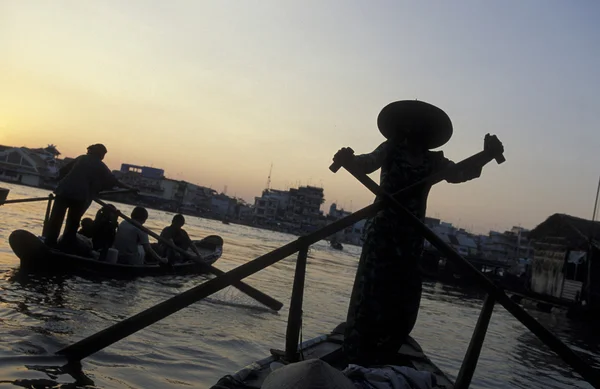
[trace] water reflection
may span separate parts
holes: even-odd
[[[19,378],[11,380],[0,380],[0,383],[6,383],[25,388],[70,388],[95,387],[94,381],[82,371],[82,367],[80,363],[68,363],[61,366],[53,366],[49,364],[28,364],[24,363],[24,375],[29,375],[28,372],[38,372],[48,378],[35,377],[37,378]],[[24,360],[21,358],[16,358],[12,362],[16,364]],[[49,357],[47,362],[51,362],[53,358]]]
[[[24,295],[25,299],[22,313],[25,313],[28,304],[38,305],[42,305],[58,308],[64,308],[65,279],[69,276],[61,275],[53,275],[49,276],[41,275],[34,275],[22,272],[18,268],[8,271],[5,280],[22,291],[30,292]]]
[[[566,388],[573,387],[574,382],[581,380],[581,377],[572,370],[560,357],[541,342],[534,334],[529,331],[525,331],[519,335],[513,349],[512,355],[516,364],[520,366],[519,369],[530,370],[535,370],[536,372],[530,379],[539,385],[553,385],[553,387]],[[591,387],[589,384],[579,383],[577,387],[587,388]]]

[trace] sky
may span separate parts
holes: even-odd
[[[448,113],[454,124],[454,137],[440,149],[456,162],[482,150],[485,133],[496,134],[505,145],[505,164],[487,164],[480,179],[461,184],[437,184],[429,196],[428,214],[476,232],[507,229],[516,224],[530,229],[557,211],[591,219],[600,169],[600,96],[600,26],[597,22],[600,3],[590,0],[573,2],[549,0],[487,2],[477,1],[360,1],[356,0],[142,1],[58,1],[0,0],[0,144],[37,147],[55,143],[64,156],[79,156],[89,144],[103,142],[109,150],[105,161],[113,170],[126,163],[164,168],[167,176],[207,186],[252,201],[265,186],[272,162],[271,188],[281,188],[308,184],[325,187],[325,212],[332,201],[351,211],[372,203],[374,196],[344,170],[334,174],[328,170],[333,155],[341,147],[352,147],[357,154],[370,152],[384,140],[375,123],[380,109],[394,100],[417,99],[437,105]]]

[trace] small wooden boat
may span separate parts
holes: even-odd
[[[336,241],[331,241],[330,244],[331,247],[336,250],[343,250],[343,246],[340,242]]]
[[[21,271],[30,272],[80,273],[103,276],[113,278],[131,278],[143,276],[149,276],[197,274],[206,273],[206,267],[217,261],[222,254],[223,239],[215,234],[193,242],[201,254],[201,261],[191,261],[166,265],[160,264],[130,265],[106,262],[91,258],[70,254],[51,248],[44,244],[42,240],[30,232],[23,230],[16,230],[9,236],[9,243],[13,251],[20,259]]]
[[[261,388],[264,381],[274,367],[283,363],[284,352],[279,350],[271,349],[271,356],[257,361],[230,375],[226,375],[217,382],[211,389],[232,389]],[[341,347],[343,340],[343,330],[346,323],[342,323],[328,335],[323,335],[304,342],[299,346],[300,355],[305,359],[321,359],[336,368],[341,370],[345,368]],[[407,342],[399,349],[396,360],[389,362],[394,365],[410,367],[420,371],[427,371],[434,375],[436,383],[434,388],[450,389],[454,387],[453,383],[423,352],[418,343],[409,336]]]

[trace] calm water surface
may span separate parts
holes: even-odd
[[[280,313],[272,313],[233,288],[226,289],[94,355],[83,362],[83,371],[90,380],[88,387],[111,388],[167,388],[208,387],[221,377],[267,355],[270,348],[283,348],[295,257],[290,257],[248,279],[249,283],[285,303]],[[17,271],[18,263],[8,244],[8,236],[14,229],[26,229],[40,234],[45,202],[0,206],[0,357],[24,355],[46,355],[203,282],[206,278],[202,276],[143,278],[133,281],[119,281],[70,277],[50,279],[41,277],[21,277]],[[472,386],[478,388],[590,388],[531,333],[503,309],[496,307]],[[418,322],[413,334],[430,357],[450,376],[456,377],[482,304],[483,294],[436,283],[426,283]],[[330,249],[324,241],[313,245],[309,257],[305,293],[303,339],[328,332],[344,319],[360,248],[346,245],[342,252]],[[191,236],[199,238],[211,234],[221,235],[225,242],[223,257],[215,265],[224,270],[231,269],[295,239],[289,235],[186,216],[186,227]],[[595,366],[600,355],[597,331],[557,315],[531,311],[539,320]],[[0,365],[0,387],[28,386],[26,379],[44,379],[54,381],[67,387],[78,387],[86,383],[55,371],[38,371],[35,367]],[[169,224],[172,214],[151,210],[147,226],[157,231]],[[11,189],[10,198],[44,196],[48,193],[37,189],[1,184]],[[118,204],[119,209],[128,214],[133,207]],[[92,207],[88,215],[93,216],[98,208]]]

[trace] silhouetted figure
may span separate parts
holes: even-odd
[[[85,218],[81,220],[81,227],[77,234],[79,234],[91,239],[93,238],[94,230],[94,220],[90,218]]]
[[[161,237],[169,240],[178,247],[186,251],[190,249],[197,255],[200,256],[199,251],[193,243],[186,231],[182,228],[185,224],[185,220],[184,216],[180,214],[177,214],[173,217],[171,225],[163,229],[160,235]],[[189,258],[186,258],[176,251],[169,247],[161,243],[160,248],[162,254],[168,257],[170,262],[173,263],[179,261],[185,261]]]
[[[131,187],[118,181],[102,161],[108,150],[100,143],[87,147],[87,154],[78,157],[61,169],[59,175],[60,181],[54,192],[56,195],[45,238],[45,243],[53,248],[57,241],[65,215],[68,211],[62,242],[67,246],[75,241],[77,231],[81,218],[88,208],[93,200],[101,190],[116,187],[131,189]]]
[[[365,239],[350,302],[343,348],[349,362],[365,366],[384,363],[392,358],[413,328],[417,318],[422,288],[419,269],[417,265],[423,249],[423,238],[410,223],[390,207],[386,207],[365,223]],[[445,144],[451,137],[453,129],[450,118],[439,108],[421,101],[397,101],[383,108],[378,117],[378,127],[387,140],[369,154],[354,156],[348,148],[341,149],[334,158],[360,172],[370,174],[381,167],[380,185],[382,189],[392,194],[435,173],[453,166],[453,162],[445,158],[442,151],[429,151]],[[404,197],[400,203],[421,220],[425,217],[429,185]],[[447,182],[460,183],[480,176],[482,167],[493,159],[491,152],[489,157],[476,161],[445,178]],[[487,135],[484,142],[485,150],[504,150],[497,137]]]
[[[115,206],[111,204],[107,204],[106,207],[103,207],[97,211],[94,221],[94,232],[92,240],[94,250],[95,250],[100,252],[100,259],[103,260],[106,256],[108,249],[111,248],[114,242],[118,226],[118,217]]]
[[[119,263],[133,265],[143,265],[147,255],[157,262],[168,263],[167,259],[160,256],[151,248],[147,234],[124,219],[119,225],[113,247],[119,251],[118,260]],[[148,217],[148,211],[142,207],[135,207],[131,214],[131,219],[141,225],[145,223]]]

